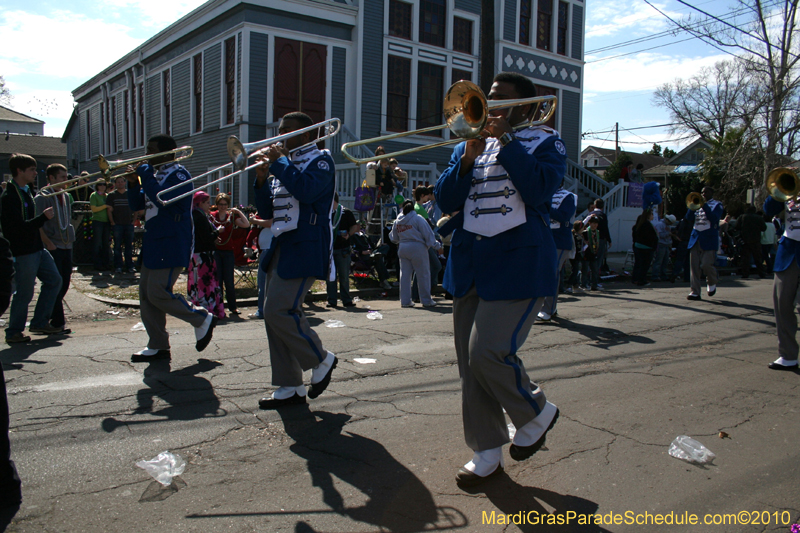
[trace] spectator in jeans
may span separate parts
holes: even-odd
[[[340,204],[338,192],[334,194],[334,208],[332,214],[332,222],[334,229],[333,258],[342,303],[344,307],[355,307],[349,292],[349,284],[351,253],[351,243],[350,238],[360,227],[351,211]],[[335,308],[337,304],[337,280],[332,281],[327,280],[327,307]]]
[[[224,293],[227,299],[228,310],[231,315],[239,315],[236,298],[234,273],[235,269],[235,249],[238,245],[233,236],[235,228],[245,228],[249,227],[248,219],[237,209],[231,207],[231,197],[225,193],[219,193],[215,199],[216,211],[211,211],[211,216],[219,231],[216,247],[215,257],[217,268],[217,274],[219,285],[224,288]]]
[[[7,343],[29,343],[31,338],[23,334],[27,320],[28,306],[33,297],[35,284],[37,277],[42,283],[29,330],[33,333],[48,334],[61,334],[64,329],[51,326],[49,322],[53,308],[61,286],[61,277],[50,253],[44,248],[39,230],[46,221],[54,217],[54,208],[47,208],[37,216],[33,199],[29,191],[29,185],[35,181],[37,173],[37,162],[32,156],[21,154],[13,154],[9,160],[9,166],[12,176],[0,200],[0,222],[16,263],[16,289],[11,304],[8,325],[5,331]]]
[[[95,184],[95,190],[90,197],[90,206],[92,213],[93,257],[94,269],[99,271],[106,270],[110,270],[109,264],[110,258],[110,237],[109,214],[113,208],[109,209],[106,192],[107,188],[107,182],[99,180]]]
[[[37,212],[41,212],[51,207],[56,215],[47,221],[39,230],[43,244],[52,257],[62,280],[61,288],[57,294],[50,320],[50,326],[57,329],[61,329],[63,333],[71,333],[70,329],[64,329],[66,324],[63,303],[63,299],[68,291],[72,272],[72,250],[76,237],[74,228],[71,222],[73,198],[67,193],[63,193],[53,196],[45,196],[39,193],[34,199]],[[56,185],[67,180],[68,174],[65,166],[58,164],[52,164],[47,167],[46,176],[50,185]]]
[[[632,231],[633,235],[634,265],[632,280],[634,284],[641,286],[645,286],[649,283],[646,281],[647,273],[658,245],[658,236],[652,223],[653,217],[653,212],[649,207],[638,217]]]
[[[762,261],[761,240],[761,233],[766,230],[766,224],[762,215],[757,215],[754,205],[748,205],[745,210],[745,214],[741,216],[738,222],[741,236],[744,242],[742,257],[742,278],[746,279],[750,276],[751,260],[755,263],[758,276],[763,279],[767,275]]]
[[[659,219],[654,225],[658,238],[658,243],[652,268],[652,281],[667,281],[667,272],[672,244],[671,226],[677,219],[672,215],[668,215],[662,219]]]
[[[114,249],[114,264],[116,273],[121,273],[123,269],[123,245],[125,258],[124,265],[125,272],[135,272],[132,255],[134,234],[133,215],[128,203],[127,180],[121,176],[115,179],[115,190],[107,195],[106,202],[111,208],[108,219],[113,231]]]
[[[584,261],[583,266],[584,274],[584,288],[594,291],[598,290],[599,269],[600,263],[597,259],[600,250],[599,225],[598,217],[590,216],[587,221],[589,225],[583,234],[585,242],[585,247],[583,257]]]
[[[568,294],[572,294],[577,286],[578,287],[580,268],[583,258],[583,253],[584,241],[582,236],[583,226],[582,221],[578,220],[573,223],[572,231],[573,245],[573,253],[570,258],[571,274],[566,284],[565,291]]]
[[[599,240],[599,250],[596,259],[598,262],[597,272],[608,271],[607,266],[604,270],[604,266],[606,259],[607,251],[612,243],[609,230],[607,217],[603,210],[604,208],[604,201],[598,198],[594,203],[594,208],[584,220],[584,226],[587,226],[588,218],[592,216],[598,218]],[[603,285],[598,285],[601,289]]]

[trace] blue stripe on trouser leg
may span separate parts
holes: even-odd
[[[167,283],[165,289],[172,299],[177,300],[185,306],[189,310],[196,314],[201,315],[205,317],[209,312],[209,311],[203,309],[197,308],[191,305],[185,300],[183,296],[179,294],[177,295],[173,293],[171,289],[173,285],[172,280],[174,269],[175,268],[171,268],[167,279]]]
[[[300,304],[301,297],[304,297],[305,291],[305,286],[307,277],[302,280],[299,286],[293,305],[292,309],[290,313],[294,320],[299,335],[306,340],[321,364],[324,360],[326,354],[324,355],[319,351],[311,338],[303,332],[300,316],[296,311],[296,310]]]
[[[515,382],[517,389],[520,394],[531,406],[534,410],[537,416],[542,412],[535,400],[528,392],[523,385],[521,379],[522,374],[518,358],[516,354],[518,349],[517,342],[517,337],[532,311],[537,301],[534,297],[530,302],[526,310],[515,328],[511,338],[510,354],[503,359],[505,363],[513,368],[515,376]]]

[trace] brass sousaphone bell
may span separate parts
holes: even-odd
[[[686,206],[689,210],[696,211],[702,208],[705,202],[703,197],[700,193],[696,192],[692,192],[687,195],[686,200]]]
[[[772,170],[768,175],[765,181],[765,186],[769,194],[776,200],[783,202],[796,198],[800,192],[800,181],[795,169],[784,167],[779,167]]]

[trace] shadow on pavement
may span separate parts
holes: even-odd
[[[607,327],[599,327],[585,324],[581,324],[559,317],[555,317],[554,322],[560,326],[565,328],[571,331],[575,331],[596,342],[596,346],[603,349],[608,349],[615,346],[632,343],[651,344],[656,343],[651,338],[639,335],[631,335],[619,330]]]
[[[111,417],[103,420],[102,427],[105,432],[113,432],[117,427],[175,420],[194,420],[207,417],[225,416],[225,412],[220,412],[220,402],[213,390],[212,384],[205,378],[198,375],[222,365],[222,363],[205,359],[199,359],[196,364],[171,372],[169,359],[152,361],[144,371],[144,383],[147,387],[139,390],[136,395],[139,405],[134,414],[146,413],[163,419],[155,419],[127,421],[121,421]],[[170,405],[156,411],[152,411],[156,397]]]
[[[601,526],[585,523],[592,518],[584,518],[584,524],[579,523],[579,516],[587,517],[596,513],[599,506],[594,502],[576,496],[566,495],[539,488],[522,486],[506,474],[502,474],[474,490],[470,493],[483,493],[498,510],[495,516],[495,525],[498,515],[512,515],[512,520],[522,532],[609,532]],[[488,520],[492,518],[491,513],[486,513]],[[489,526],[491,521],[481,525]],[[550,519],[554,523],[547,523]],[[565,523],[569,517],[569,523]],[[560,518],[562,523],[558,523]]]
[[[62,335],[42,336],[31,335],[32,340],[28,343],[22,343],[11,345],[0,351],[0,360],[5,370],[20,370],[24,368],[23,362],[30,364],[46,364],[46,361],[34,360],[27,359],[38,350],[50,348],[61,345],[67,337]]]
[[[319,411],[311,412],[307,405],[292,408],[279,410],[287,434],[296,441],[289,449],[306,460],[313,486],[321,488],[324,503],[335,513],[394,532],[410,532],[434,529],[452,529],[466,527],[467,519],[460,511],[450,508],[437,508],[430,492],[419,478],[398,461],[377,441],[343,430],[351,415]],[[369,498],[363,506],[348,508],[334,484],[334,476],[355,488]],[[296,531],[313,531],[311,524],[299,521]]]

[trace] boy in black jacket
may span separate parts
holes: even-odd
[[[29,329],[31,333],[48,334],[58,334],[63,332],[63,327],[54,327],[49,324],[50,317],[62,283],[62,278],[51,255],[44,248],[39,230],[47,220],[52,219],[55,214],[51,206],[37,216],[34,201],[29,187],[35,180],[37,173],[37,164],[35,159],[28,155],[20,154],[13,154],[8,162],[13,178],[9,182],[0,200],[0,220],[5,237],[9,243],[11,252],[16,262],[16,290],[11,303],[8,326],[5,331],[7,343],[24,343],[30,341],[30,337],[23,334],[27,319],[28,305],[32,301],[36,277],[41,281],[42,285]]]

